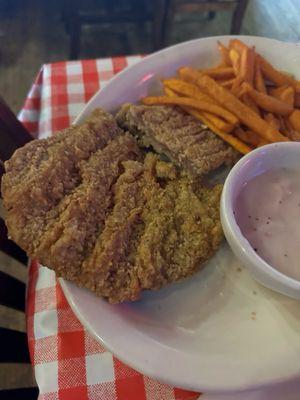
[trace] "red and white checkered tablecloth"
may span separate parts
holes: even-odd
[[[116,359],[88,334],[72,312],[53,271],[32,262],[30,267],[27,300],[27,328],[30,353],[38,386],[40,390],[39,400],[163,400],[190,400],[199,398],[199,394],[167,386],[142,375]],[[19,117],[26,127],[35,137],[44,138],[56,131],[68,127],[90,98],[99,88],[103,88],[110,78],[127,66],[136,63],[142,56],[131,56],[56,63],[43,66],[29,93]]]

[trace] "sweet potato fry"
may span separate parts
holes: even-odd
[[[220,85],[226,88],[231,89],[232,86],[236,78],[232,78],[234,79],[224,80],[219,82]]]
[[[278,115],[277,117],[279,121],[280,127],[280,132],[282,132],[285,136],[290,137],[288,136],[289,134],[289,130],[286,124],[286,118],[282,117],[284,116]]]
[[[217,128],[211,121],[204,118],[203,117],[202,113],[197,110],[193,108],[188,108],[184,107],[185,110],[196,118],[205,123],[214,133],[220,137],[238,151],[243,154],[245,154],[249,153],[252,149],[247,145],[237,138],[230,134],[224,132]]]
[[[263,76],[261,70],[259,60],[256,56],[255,68],[254,79],[254,86],[257,91],[262,93],[267,94],[267,92]]]
[[[269,142],[263,139],[256,133],[250,130],[246,130],[241,127],[236,127],[233,132],[234,135],[244,142],[255,147],[266,144],[270,143]]]
[[[274,83],[278,86],[287,85],[291,85],[298,91],[300,91],[300,82],[295,79],[291,76],[280,71],[274,68],[266,59],[261,56],[258,56],[261,68],[262,71],[266,78],[273,82]]]
[[[252,85],[253,84],[254,74],[254,72],[255,52],[253,48],[245,47],[242,52],[241,54],[240,61],[240,67],[239,74],[244,81],[247,82]]]
[[[218,105],[213,104],[208,102],[196,99],[176,96],[172,97],[164,96],[146,97],[142,100],[144,104],[148,105],[163,104],[168,104],[191,107],[201,111],[206,111],[221,117],[226,121],[235,126],[238,122],[238,119],[230,112]]]
[[[196,83],[198,78],[203,75],[201,72],[196,70],[196,69],[189,67],[182,67],[177,70],[179,77],[183,80],[190,83]]]
[[[184,96],[191,97],[201,100],[211,102],[215,104],[215,101],[204,93],[200,91],[200,89],[195,85],[190,84],[186,82],[175,79],[167,79],[163,81],[164,85],[164,89],[165,93],[169,96],[176,96],[179,94]],[[226,133],[228,133],[232,131],[235,126],[208,112],[200,112],[199,110],[198,116],[202,115],[204,124],[209,121],[217,128]],[[187,107],[182,107],[187,110]]]
[[[163,89],[165,94],[170,97],[178,95],[177,94],[177,93],[173,91],[173,90],[166,86],[165,85]]]
[[[289,87],[288,85],[281,85],[283,86],[276,87],[272,87],[268,89],[269,95],[270,95],[278,99],[282,98],[280,97],[283,91],[284,93],[285,89]]]
[[[288,120],[293,128],[295,129],[293,130],[300,132],[300,110],[297,109],[292,112],[292,113],[288,118]]]
[[[270,144],[270,142],[260,137],[259,136],[257,147],[260,147],[267,144]],[[245,131],[249,134],[250,131],[252,134],[255,133],[249,130]]]
[[[269,90],[270,94],[274,97],[292,106],[294,106],[295,100],[295,91],[294,87],[285,85],[277,88],[273,88]]]
[[[300,131],[295,130],[290,121],[289,122],[289,117],[282,117],[284,126],[284,132],[287,137],[293,141],[300,141]]]
[[[229,55],[234,72],[236,76],[238,76],[240,71],[240,65],[241,59],[240,55],[235,49],[231,49],[229,52]]]
[[[244,91],[241,97],[242,97],[243,102],[249,107],[257,114],[260,115],[260,111],[255,102],[246,92],[245,86],[242,86],[242,90]]]
[[[281,100],[287,104],[291,105],[290,106],[294,107],[295,97],[295,91],[293,87],[291,86],[289,86],[282,92],[280,96],[280,100]]]
[[[243,96],[246,94],[247,90],[242,86],[240,86],[235,90],[234,90],[233,94],[238,98],[240,99],[244,97]]]
[[[230,133],[234,129],[234,125],[227,122],[218,117],[213,114],[207,112],[203,112],[204,117],[213,124],[216,128],[225,133]]]
[[[275,128],[275,129],[280,130],[280,121],[271,113],[266,113],[264,117],[265,121],[266,121]]]
[[[298,108],[300,108],[300,92],[297,92],[296,90],[295,95],[294,106]]]
[[[245,94],[245,90],[241,88],[243,81],[241,77],[242,76],[237,76],[239,77],[236,77],[232,85],[231,89],[232,95],[233,93],[236,97],[240,97],[244,92]]]
[[[293,130],[292,130],[288,132],[287,136],[293,141],[298,141],[299,143],[300,139],[300,132]]]
[[[164,86],[170,89],[176,93],[177,94],[198,99],[201,100],[214,104],[216,104],[215,100],[211,98],[211,97],[204,93],[194,84],[189,83],[178,79],[173,78],[171,79],[167,79],[163,80],[163,82]]]
[[[248,48],[248,46],[240,40],[238,39],[231,39],[229,43],[229,49],[234,49],[239,53],[241,54],[244,50]]]
[[[188,113],[192,115],[198,119],[202,122],[210,129],[224,140],[231,144],[234,148],[243,154],[247,153],[252,150],[243,143],[236,140],[230,135],[226,135],[228,132],[222,130],[222,129],[226,123],[213,115],[208,113],[202,112],[190,107],[183,106],[182,108]],[[164,86],[164,90],[167,95],[172,96],[177,95],[174,91],[168,87]],[[233,125],[232,127],[231,131],[233,129]]]
[[[215,79],[230,79],[234,77],[235,75],[233,67],[213,67],[215,68],[204,69],[200,69],[200,73],[201,72]]]
[[[222,43],[218,41],[218,49],[220,53],[221,57],[221,61],[224,65],[231,66],[231,61],[229,55],[229,49],[222,44]]]
[[[247,88],[247,92],[249,95],[255,102],[259,107],[266,111],[277,114],[285,116],[291,114],[294,108],[290,105],[285,103],[284,102],[273,97],[259,92],[255,90],[252,86],[246,83],[242,85],[246,88]]]
[[[182,81],[196,85],[199,91],[195,88],[184,92],[175,87],[173,92],[185,96],[185,104],[178,104],[183,108],[187,108],[212,127],[226,134],[233,127],[232,133],[243,143],[247,143],[252,148],[273,142],[295,140],[294,137],[300,138],[300,109],[294,109],[300,106],[300,81],[296,80],[293,76],[280,71],[275,68],[261,56],[255,53],[255,49],[236,39],[232,39],[227,47],[218,42],[221,59],[221,65],[213,68],[198,70],[187,67],[180,68],[178,72]],[[237,117],[239,125],[235,125],[227,117],[208,107],[220,106]],[[188,102],[194,100],[200,102],[196,105]],[[210,100],[204,98],[204,94],[208,96]],[[293,137],[292,132],[297,132]]]
[[[212,127],[224,133],[231,133],[234,128],[234,126],[224,121],[218,117],[210,113],[196,110],[190,107],[182,107],[184,110],[192,115],[197,115],[202,122],[207,125],[207,126],[213,130]]]
[[[285,126],[288,131],[290,132],[295,130],[294,126],[291,123],[289,119],[289,117],[283,117]]]
[[[227,90],[217,83],[212,79],[210,77],[199,74],[199,77],[196,82],[199,87],[209,95],[224,106],[228,110],[237,116],[240,121],[263,138],[268,141],[272,142],[283,141],[287,141],[288,139],[282,135],[279,131],[275,129],[244,104]]]

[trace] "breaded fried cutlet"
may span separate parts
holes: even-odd
[[[33,140],[15,152],[9,161],[5,161],[5,173],[2,178],[1,185],[4,206],[7,211],[6,225],[12,238],[31,255],[35,253],[43,234],[48,228],[48,222],[56,219],[59,215],[59,206],[63,200],[77,188],[81,181],[81,175],[80,171],[86,161],[98,150],[105,148],[109,141],[124,133],[117,125],[113,116],[97,108],[81,126],[71,127],[47,139]]]
[[[2,181],[2,193],[7,214],[7,224],[10,237],[26,251],[30,257],[37,258],[43,264],[56,271],[57,275],[89,289],[113,303],[137,300],[144,289],[158,289],[195,273],[216,251],[222,239],[222,231],[219,216],[220,185],[210,188],[203,186],[194,187],[195,182],[171,163],[162,161],[157,154],[143,152],[132,135],[123,132],[117,125],[113,117],[102,110],[96,110],[82,125],[70,128],[48,139],[33,141],[17,151],[5,165],[6,171]]]
[[[143,163],[136,161],[128,161],[123,163],[124,171],[116,182],[114,189],[114,206],[106,221],[104,229],[98,238],[95,246],[90,255],[84,262],[82,267],[87,276],[94,276],[94,286],[90,289],[114,302],[138,299],[143,289],[158,289],[193,274],[199,270],[201,264],[210,258],[217,249],[222,238],[222,231],[219,218],[219,202],[221,190],[221,185],[216,186],[212,189],[203,188],[199,190],[200,198],[195,195],[192,181],[188,178],[179,176],[174,167],[170,169],[168,165],[164,170],[169,172],[162,177],[158,174],[164,167],[165,162],[159,160],[157,156],[152,153],[148,153]]]
[[[152,106],[124,104],[116,115],[117,123],[124,129],[128,130],[138,138],[139,142],[143,146],[147,147],[151,146],[157,153],[166,155],[172,161],[181,168],[188,171],[192,177],[197,178],[201,177],[213,171],[222,165],[230,165],[237,161],[238,154],[234,149],[196,119],[179,108],[174,106]]]

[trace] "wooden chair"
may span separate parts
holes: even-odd
[[[87,0],[83,2],[79,0],[63,0],[62,5],[62,14],[66,25],[66,29],[70,36],[70,51],[69,55],[70,59],[77,59],[80,53],[80,38],[83,25],[93,25],[97,24],[102,26],[109,25],[110,34],[117,33],[122,41],[124,49],[124,54],[129,52],[127,33],[124,29],[124,23],[130,23],[135,24],[141,29],[146,21],[152,23],[153,50],[161,48],[162,26],[165,10],[166,0],[155,0],[151,1],[147,0]]]
[[[214,19],[216,12],[224,10],[233,11],[230,32],[232,34],[239,34],[241,29],[244,15],[248,4],[248,0],[207,0],[209,1],[201,0],[166,0],[165,8],[166,8],[161,36],[161,42],[165,45],[167,38],[167,34],[172,28],[174,18],[176,14],[181,14],[198,12],[203,13],[207,13],[209,20]]]
[[[2,176],[4,170],[3,166],[3,162],[9,158],[17,148],[22,146],[33,138],[18,120],[3,100],[0,97],[0,164],[1,168],[0,175]],[[3,368],[1,364],[6,363],[30,364],[29,354],[26,333],[2,327],[0,320],[0,367]],[[23,313],[25,312],[25,284],[17,279],[4,272],[0,271],[0,305],[7,307],[12,310],[16,310]],[[0,250],[21,263],[20,268],[26,268],[27,264],[27,259],[26,255],[18,246],[8,239],[7,234],[7,230],[3,219],[0,217]],[[36,399],[38,395],[38,391],[37,387],[10,389],[2,390],[0,386],[0,400],[32,400]]]

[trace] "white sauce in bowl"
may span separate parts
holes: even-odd
[[[263,173],[246,182],[238,195],[236,199],[234,210],[236,220],[243,234],[260,257],[272,266],[281,272],[295,279],[300,280],[300,171],[282,168]]]

